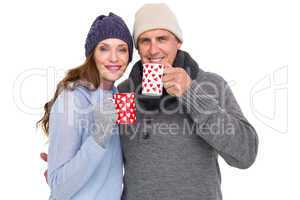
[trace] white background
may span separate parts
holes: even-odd
[[[268,1],[264,0],[240,1],[199,1],[177,1],[165,1],[176,14],[184,33],[184,44],[182,49],[187,50],[197,61],[202,69],[218,73],[231,83],[235,95],[245,115],[257,130],[260,141],[258,157],[254,165],[246,170],[240,170],[230,167],[221,158],[222,184],[224,200],[283,199],[299,199],[299,147],[300,139],[297,125],[299,108],[299,77],[300,33],[299,29],[300,7],[296,1]],[[52,97],[56,83],[60,80],[65,70],[80,65],[84,59],[84,40],[93,20],[100,14],[107,14],[112,11],[123,17],[131,29],[135,12],[143,3],[158,2],[141,0],[129,1],[63,1],[20,1],[12,0],[0,3],[0,27],[1,109],[0,167],[0,199],[32,199],[36,200],[47,199],[49,190],[43,176],[46,165],[39,158],[39,152],[47,150],[46,139],[35,128],[35,122],[41,117],[43,104]],[[132,62],[126,73],[125,78],[132,67]],[[138,56],[135,52],[134,60],[137,61]]]

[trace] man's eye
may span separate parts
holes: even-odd
[[[157,39],[161,42],[166,41],[166,38],[162,37],[161,37]]]
[[[145,39],[141,39],[140,42],[141,44],[145,44],[149,42],[149,40]]]

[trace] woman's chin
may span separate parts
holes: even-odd
[[[111,81],[115,81],[119,79],[124,73],[122,70],[107,70],[103,73],[99,75],[102,76],[103,79]]]
[[[119,79],[120,77],[121,79],[122,73],[118,72],[120,73],[111,73],[107,74],[106,79],[111,81],[115,81]]]

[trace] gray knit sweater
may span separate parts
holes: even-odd
[[[219,154],[230,166],[245,169],[251,166],[256,157],[258,145],[258,138],[254,129],[244,116],[227,83],[219,75],[201,71],[193,81],[191,87],[183,96],[178,98],[179,104],[178,109],[172,113],[146,113],[138,109],[137,114],[138,122],[134,125],[120,125],[120,131],[125,170],[123,200],[222,200],[221,186],[221,177],[217,159]],[[119,85],[119,92],[129,92],[129,86],[128,80]]]

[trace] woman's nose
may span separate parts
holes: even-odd
[[[116,51],[112,51],[110,55],[110,60],[111,62],[115,62],[118,61],[118,56]]]

